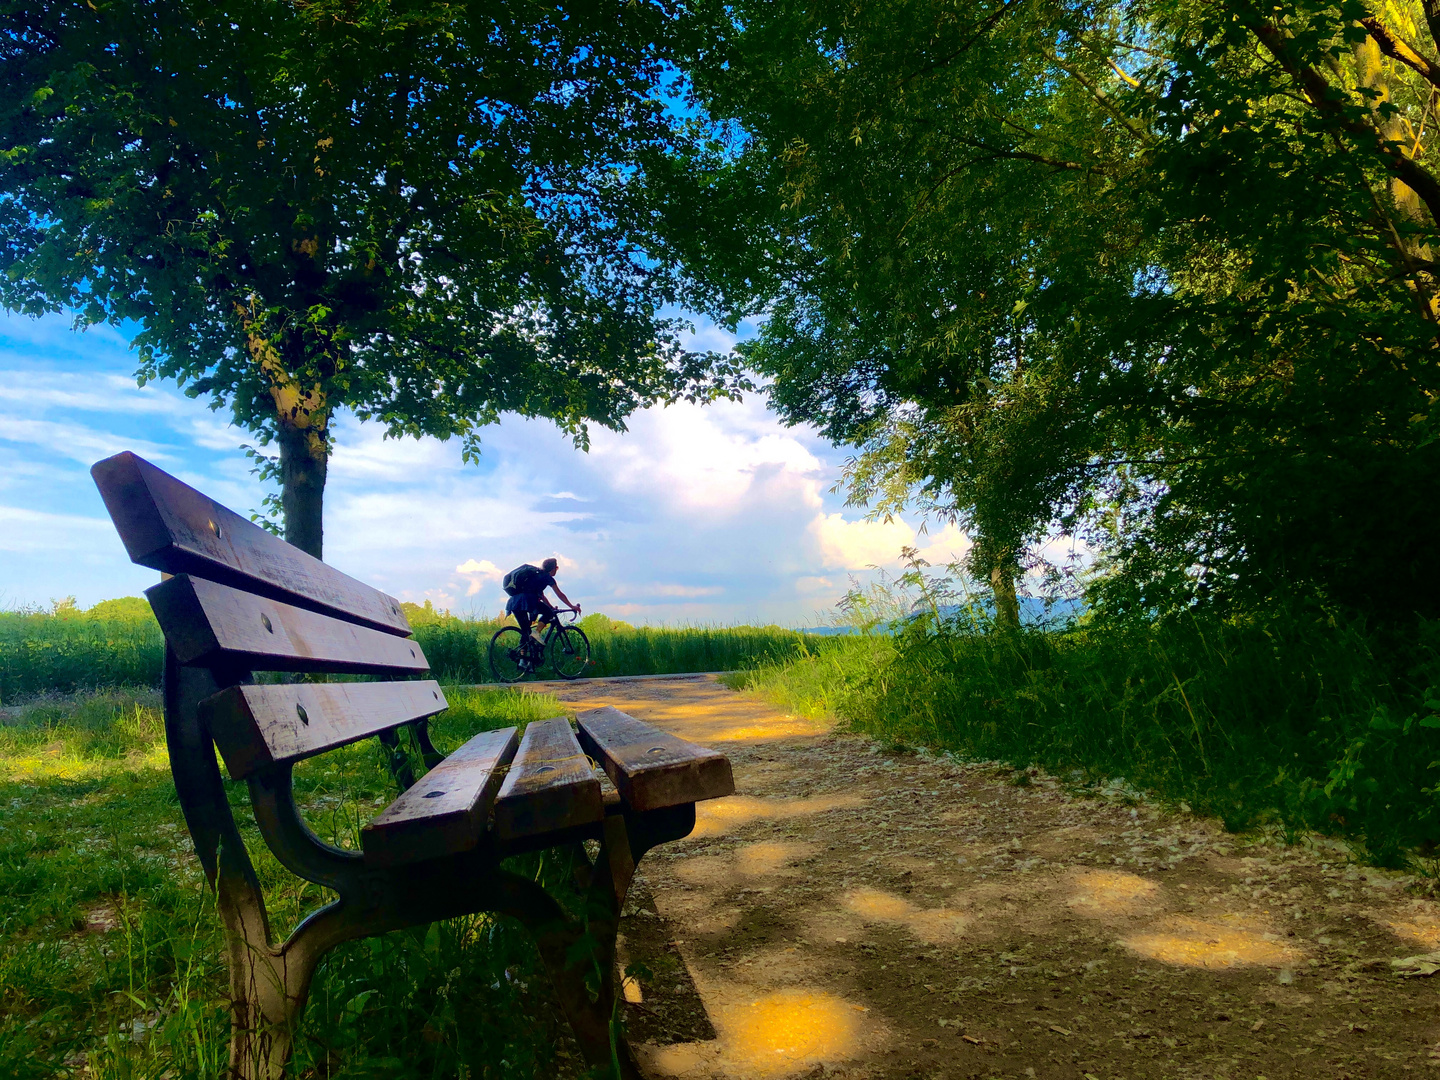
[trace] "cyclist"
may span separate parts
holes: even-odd
[[[539,567],[525,563],[506,574],[501,585],[510,596],[506,606],[506,613],[516,616],[522,635],[531,637],[537,642],[542,641],[541,628],[546,622],[555,621],[558,609],[545,598],[544,593],[547,588],[552,589],[560,601],[578,616],[581,612],[580,606],[571,602],[556,583],[555,575],[558,570],[558,559],[546,558]],[[538,620],[532,631],[532,618]]]

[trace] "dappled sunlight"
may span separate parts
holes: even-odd
[[[693,1043],[647,1048],[644,1056],[653,1073],[664,1076],[706,1075],[715,1072],[741,1077],[778,1078],[851,1059],[865,1049],[865,1010],[832,993],[802,988],[787,988],[758,996],[724,993],[726,1000],[712,1008],[711,1017],[718,1036],[716,1043]]]
[[[1147,958],[1181,966],[1212,969],[1221,969],[1250,965],[1278,967],[1294,963],[1303,958],[1303,952],[1272,934],[1230,919],[1205,920],[1184,916],[1172,916],[1162,921],[1156,930],[1126,937],[1122,942],[1129,950]]]
[[[946,909],[926,909],[918,907],[905,898],[875,888],[859,888],[841,896],[841,907],[865,921],[890,923],[907,927],[915,937],[929,944],[938,944],[954,940],[961,935],[969,920],[963,914]]]
[[[676,863],[675,870],[677,876],[692,885],[721,887],[742,880],[769,876],[788,872],[790,864],[808,857],[816,850],[816,845],[807,843],[760,842],[743,846],[735,851],[720,855],[693,856]]]
[[[1074,890],[1067,903],[1072,908],[1096,914],[1129,914],[1147,906],[1156,898],[1160,888],[1159,883],[1131,873],[1116,870],[1083,868],[1073,872]]]
[[[1426,909],[1423,904],[1414,904],[1411,911],[1370,912],[1369,917],[1380,926],[1406,941],[1431,950],[1440,950],[1440,919],[1432,912]]]
[[[856,808],[866,802],[862,797],[851,795],[837,795],[800,798],[760,798],[749,796],[733,796],[696,804],[697,821],[691,838],[721,835],[739,827],[760,820],[784,820],[824,813],[835,810]]]
[[[713,679],[694,679],[629,683],[597,679],[567,685],[553,690],[561,700],[581,704],[584,709],[611,705],[641,720],[703,745],[739,741],[757,742],[822,734],[834,726],[827,721],[807,719],[776,711],[755,696],[738,694]]]
[[[142,752],[133,751],[123,757],[97,757],[74,752],[65,747],[55,746],[18,754],[9,752],[0,761],[0,781],[34,783],[38,782],[92,780],[132,772],[168,771],[170,761],[163,741]]]

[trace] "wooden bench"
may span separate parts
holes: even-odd
[[[429,668],[397,601],[301,552],[129,452],[96,463],[91,471],[131,559],[165,575],[147,594],[165,635],[164,704],[167,744],[176,790],[198,857],[217,896],[226,935],[233,1011],[231,1069],[248,1080],[282,1074],[317,964],[339,942],[478,911],[513,916],[530,930],[588,1063],[638,1078],[631,1051],[613,1022],[616,928],[635,865],[650,847],[689,835],[697,801],[733,793],[729,760],[606,707],[580,715],[578,736],[565,717],[478,735],[446,757],[436,752],[426,722],[447,707],[439,683],[420,678]],[[293,798],[291,769],[300,761],[373,735],[385,745],[401,794],[362,831],[359,852],[327,845],[308,827]],[[297,876],[334,890],[339,899],[311,913],[283,944],[273,941],[261,889],[231,810],[216,758],[217,748],[231,779],[247,781],[255,822],[278,861]],[[578,920],[536,882],[501,866],[507,855],[558,847],[569,848],[586,920]],[[254,683],[256,671],[384,676],[396,681]],[[413,732],[416,762],[401,747],[404,727]],[[598,998],[587,991],[586,974],[601,972]],[[584,849],[587,839],[600,842],[594,859]]]

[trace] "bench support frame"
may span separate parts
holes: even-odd
[[[571,850],[574,883],[584,900],[579,918],[536,882],[501,868],[499,860],[522,849],[500,850],[489,844],[467,853],[390,870],[367,867],[362,855],[325,844],[305,824],[293,802],[290,765],[268,768],[248,781],[258,827],[282,864],[298,876],[336,890],[339,899],[307,917],[283,944],[273,940],[261,887],[232,814],[212,742],[199,717],[198,703],[224,687],[248,681],[249,672],[182,667],[167,647],[164,682],[166,736],[177,793],[199,859],[216,894],[227,943],[232,1021],[230,1068],[237,1080],[277,1080],[285,1070],[316,967],[327,952],[341,942],[467,914],[490,912],[515,918],[532,934],[565,1015],[590,1066],[618,1071],[621,1080],[641,1080],[633,1054],[616,1024],[615,944],[620,912],[638,861],[653,846],[689,835],[696,821],[693,803],[638,814],[618,804],[608,807],[604,822],[565,834],[537,837],[529,847],[563,847]],[[574,946],[587,936],[597,943],[588,959],[573,963]],[[418,739],[428,767],[440,758],[423,731]],[[583,848],[587,838],[601,843],[593,862]],[[395,770],[403,786],[411,781],[402,759]],[[385,740],[393,759],[397,743]]]

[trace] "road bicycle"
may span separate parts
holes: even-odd
[[[494,634],[489,645],[489,664],[495,678],[502,683],[513,683],[539,671],[547,657],[553,670],[562,679],[574,679],[583,675],[590,664],[590,644],[583,630],[574,624],[576,613],[571,610],[569,624],[562,624],[558,618],[548,621],[543,639],[537,642],[532,636],[522,634],[518,626],[510,625],[503,627]]]

